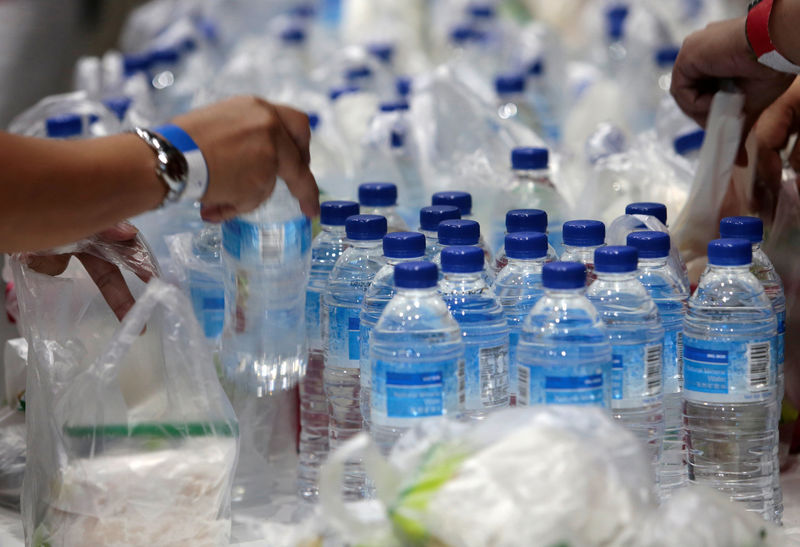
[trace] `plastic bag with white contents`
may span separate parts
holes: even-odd
[[[178,289],[155,279],[145,287],[131,273],[130,256],[118,254],[116,262],[138,299],[120,324],[87,273],[74,260],[63,274],[53,277],[35,272],[17,259],[13,267],[19,294],[23,329],[29,345],[29,370],[27,386],[28,457],[23,488],[22,509],[27,546],[112,545],[226,545],[230,534],[230,487],[237,456],[238,426],[232,409],[222,389],[189,302]],[[109,261],[113,255],[95,247],[93,252]]]
[[[330,455],[320,482],[322,522],[340,535],[343,544],[394,546],[478,547],[487,545],[522,546],[541,545],[698,547],[780,545],[781,533],[777,528],[751,515],[716,492],[690,489],[659,508],[647,457],[633,436],[601,409],[560,406],[499,411],[482,422],[469,424],[445,420],[422,423],[400,439],[387,461],[364,433]],[[375,485],[380,505],[340,503],[339,495],[344,462],[358,454],[362,455],[368,475]],[[678,524],[692,529],[697,541],[667,531]],[[730,530],[718,531],[730,524]]]

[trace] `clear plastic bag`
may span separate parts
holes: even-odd
[[[17,256],[13,266],[19,297],[23,331],[29,343],[29,370],[27,388],[28,457],[23,488],[22,510],[27,545],[226,545],[230,534],[230,487],[237,456],[238,427],[233,410],[222,389],[201,332],[188,301],[178,289],[155,279],[146,286],[135,278],[142,268],[154,271],[148,251],[125,244],[102,242],[95,238],[58,251],[88,253],[119,266],[137,300],[120,324],[84,269],[75,260],[56,278],[30,269],[31,256]]]
[[[782,532],[714,491],[690,487],[659,508],[647,457],[633,436],[600,408],[551,406],[500,411],[477,425],[445,420],[422,423],[401,439],[386,461],[370,439],[363,433],[332,454],[322,472],[320,492],[322,522],[337,532],[344,544],[395,546],[527,546],[534,545],[719,547],[781,545]],[[358,454],[363,455],[368,475],[375,484],[380,507],[362,503],[358,507],[341,503],[339,495],[344,462]]]

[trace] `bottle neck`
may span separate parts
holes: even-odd
[[[530,259],[526,258],[516,258],[508,257],[508,266],[517,265],[522,267],[526,267],[538,266],[543,267],[546,261],[546,256]]]
[[[459,272],[443,272],[444,280],[451,283],[465,285],[469,285],[483,282],[482,271],[463,273]]]
[[[595,268],[594,272],[598,281],[621,282],[633,280],[636,278],[637,274],[636,270],[624,272],[600,272]]]
[[[586,287],[582,285],[582,287],[570,289],[559,288],[559,289],[545,287],[546,295],[551,298],[558,299],[563,299],[574,298],[585,295]]]
[[[385,263],[393,266],[401,263],[415,261],[419,261],[424,259],[424,255],[413,257],[398,258],[396,257],[386,257],[384,254]]]
[[[667,261],[668,257],[659,257],[655,258],[643,258],[639,260],[639,269],[652,269],[663,268],[667,266]]]
[[[350,247],[358,249],[369,250],[382,246],[382,239],[370,240],[354,240],[348,238],[347,243]]]
[[[603,246],[602,244],[596,245],[574,245],[564,244],[564,252],[570,251],[571,252],[578,252],[582,253],[591,252]]]
[[[749,262],[749,264],[732,266],[722,265],[709,264],[709,273],[717,273],[725,275],[737,275],[747,273],[749,273],[751,265]]]
[[[339,235],[346,236],[346,230],[344,225],[331,225],[321,224],[320,226],[321,230],[327,233]]]
[[[396,294],[399,296],[409,298],[423,298],[428,297],[435,296],[437,291],[437,286],[422,288],[410,288],[396,287]]]
[[[421,233],[428,239],[437,239],[438,241],[438,233],[437,231],[429,230],[425,230],[421,228],[419,229],[420,233]]]

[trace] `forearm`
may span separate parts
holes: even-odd
[[[769,26],[770,38],[779,53],[795,64],[800,65],[800,34],[797,30],[800,23],[800,0],[773,0],[773,7],[770,16]]]
[[[120,221],[158,206],[165,196],[165,188],[155,173],[155,158],[153,152],[133,134],[78,141],[61,141],[27,138],[0,133],[0,248],[0,252],[11,252],[40,250],[72,242],[107,228]]]

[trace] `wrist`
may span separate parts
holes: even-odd
[[[800,35],[797,30],[795,23],[798,14],[794,13],[792,3],[785,0],[773,0],[773,5],[768,24],[769,35],[777,51],[792,63],[796,65],[800,65],[799,59],[797,53],[800,49]]]
[[[759,63],[778,72],[794,74],[800,73],[800,67],[791,58],[784,56],[788,53],[791,57],[794,52],[800,51],[800,39],[797,38],[795,29],[790,24],[796,19],[793,15],[794,5],[784,1],[776,0],[755,0],[749,7],[745,25],[746,38]]]

